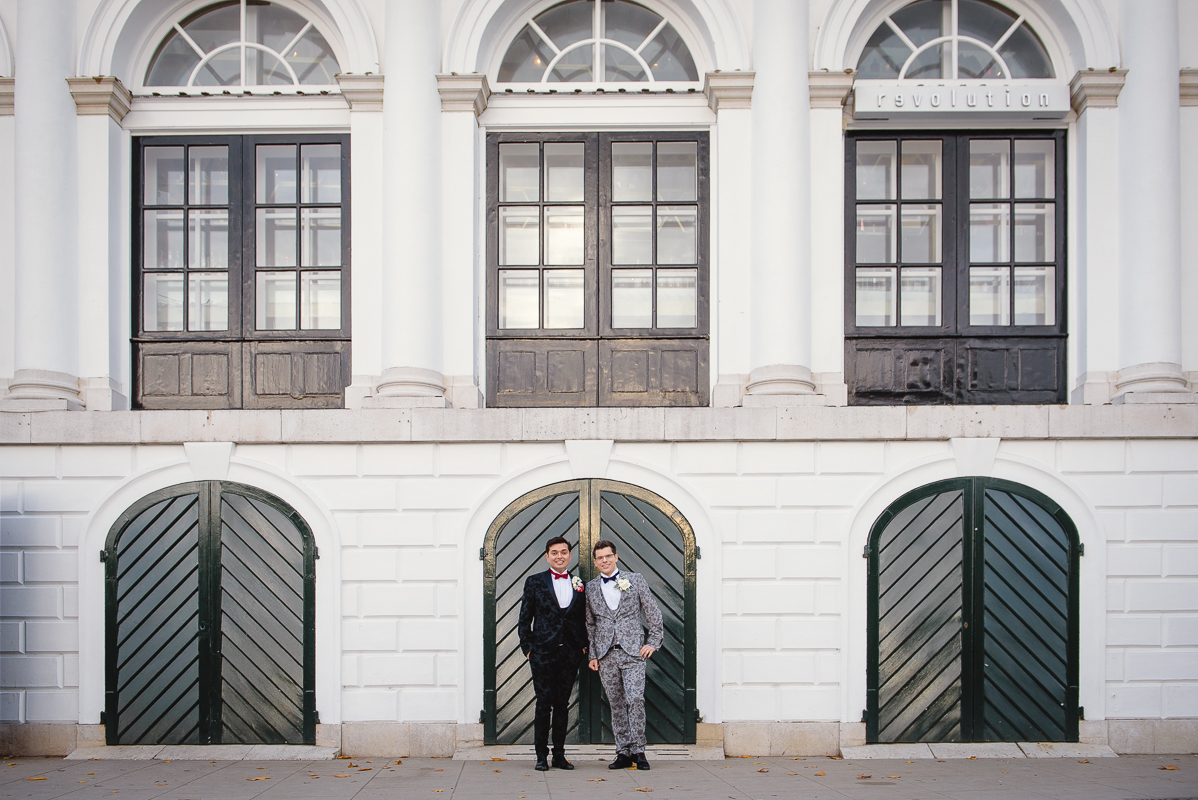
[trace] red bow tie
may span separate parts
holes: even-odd
[[[569,579],[569,573],[564,573],[560,574],[555,572],[556,571],[551,570],[551,575],[552,573],[554,579]]]

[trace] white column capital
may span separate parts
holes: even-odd
[[[436,75],[438,92],[440,96],[442,111],[472,111],[476,117],[480,115],[486,110],[491,92],[488,81],[485,74],[475,73],[464,75],[450,73]]]
[[[0,77],[0,116],[12,116],[14,113],[15,79],[10,77]]]
[[[1180,82],[1180,105],[1183,107],[1191,107],[1198,106],[1198,69],[1182,69],[1179,76]]]
[[[755,72],[716,72],[705,73],[703,92],[707,97],[709,105],[714,112],[732,108],[751,109],[751,100],[755,78]]]
[[[76,113],[81,116],[92,115],[108,115],[119,124],[130,110],[132,98],[131,92],[115,76],[96,76],[92,77],[70,77],[66,78],[71,94],[76,106]]]
[[[1075,112],[1080,115],[1088,108],[1115,108],[1118,104],[1118,97],[1124,86],[1128,72],[1125,68],[1120,70],[1112,69],[1104,72],[1092,70],[1079,71],[1070,82],[1071,104]]]
[[[379,111],[383,110],[384,84],[384,76],[371,73],[357,74],[339,73],[335,76],[342,94],[346,98],[351,111]]]
[[[826,70],[808,72],[808,77],[811,108],[843,108],[851,92],[856,74],[856,70],[846,70],[842,72],[830,72]]]

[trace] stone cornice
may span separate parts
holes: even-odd
[[[810,100],[810,108],[828,108],[841,109],[845,104],[851,91],[856,74],[856,70],[847,70],[843,72],[830,72],[826,70],[808,72]]]
[[[10,77],[0,77],[0,116],[12,116],[14,113],[14,101],[15,79]]]
[[[115,76],[95,76],[93,77],[74,77],[66,79],[75,102],[78,115],[107,115],[119,124],[130,109],[132,95]]]
[[[1103,72],[1091,70],[1079,71],[1070,82],[1071,106],[1079,116],[1088,108],[1117,108],[1117,100],[1126,80],[1127,70],[1112,70]]]
[[[359,74],[339,74],[335,76],[342,94],[346,99],[352,111],[381,111],[383,107],[384,76],[371,73]]]
[[[450,73],[437,75],[437,88],[441,98],[442,111],[472,111],[476,116],[480,115],[486,110],[491,93],[488,81],[484,74],[476,73],[464,74]]]
[[[1198,106],[1198,69],[1182,69],[1180,72],[1180,105],[1184,107],[1191,107]]]
[[[747,109],[751,107],[751,99],[756,72],[736,72],[711,72],[705,74],[703,92],[707,96],[709,105],[714,112],[726,109]]]

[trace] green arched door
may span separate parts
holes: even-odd
[[[543,544],[549,537],[567,537],[576,553],[571,569],[587,582],[597,575],[590,556],[593,543],[603,538],[616,542],[622,568],[645,575],[664,617],[665,638],[662,649],[648,662],[646,693],[646,733],[649,743],[693,743],[695,739],[695,551],[693,531],[683,516],[669,502],[639,487],[613,481],[593,479],[564,482],[547,486],[525,495],[508,506],[491,525],[484,544],[484,735],[488,744],[532,744],[534,701],[531,673],[519,648],[517,622],[525,577],[546,569]],[[568,743],[612,743],[609,711],[596,675],[583,668],[572,700]]]

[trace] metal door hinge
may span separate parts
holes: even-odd
[[[485,709],[480,710],[479,718],[478,722],[481,724],[486,722],[486,714]]]
[[[701,712],[697,707],[694,713],[696,723],[703,723],[703,718]]]
[[[318,560],[320,557],[319,551],[318,547],[314,546],[313,549],[314,556],[314,560]]]
[[[868,721],[868,709],[863,709],[862,713],[861,722],[866,724]]]
[[[694,549],[695,555],[695,559],[697,560],[701,558],[701,551],[700,547],[696,545]]]
[[[108,555],[106,550],[102,549],[100,552],[100,561],[105,563],[108,559]]]
[[[479,552],[479,560],[485,560],[485,547],[480,547]]]
[[[1085,547],[1084,543],[1079,543],[1078,548],[1078,552],[1079,556],[1085,556]]]
[[[317,726],[321,724],[320,720],[320,716],[318,711],[317,710],[314,714],[315,720],[314,718],[314,722]]]
[[[101,711],[99,717],[99,723],[102,725],[106,724],[106,712]]]
[[[866,544],[863,551],[862,557],[868,559],[871,554],[871,548],[869,544]]]
[[[1085,711],[1084,707],[1080,706],[1078,708],[1078,716],[1079,720],[1085,720]]]

